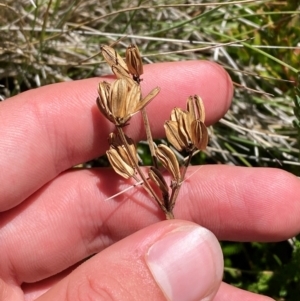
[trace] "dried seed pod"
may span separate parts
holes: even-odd
[[[135,169],[124,161],[119,154],[116,149],[112,148],[110,148],[107,152],[106,150],[107,157],[111,165],[116,173],[120,175],[124,178],[127,179],[135,175]]]
[[[98,88],[98,93],[99,97],[97,99],[97,105],[102,114],[109,120],[114,123],[115,123],[115,119],[112,114],[110,96],[110,90],[111,84],[108,83],[104,81],[102,82],[100,82]]]
[[[177,108],[173,109],[171,113],[170,120],[166,121],[164,125],[167,138],[170,143],[179,151],[183,151],[192,152],[196,148],[202,150],[206,148],[208,141],[208,132],[206,127],[204,123],[205,114],[203,102],[199,96],[195,95],[189,97],[187,101],[187,111]]]
[[[128,70],[128,68],[125,62],[122,58],[116,51],[115,49],[107,45],[102,45],[100,48],[103,56],[105,60],[112,69],[117,78],[129,77],[130,79],[130,74]]]
[[[118,79],[125,78],[132,79],[130,75],[127,70],[125,70],[122,66],[118,65],[112,65],[111,68],[112,71]]]
[[[159,188],[164,196],[168,196],[169,194],[169,189],[167,184],[165,180],[160,171],[156,168],[151,166],[148,173],[149,177]]]
[[[134,79],[139,80],[139,78],[143,73],[143,65],[141,56],[137,46],[135,45],[131,45],[127,47],[126,52],[126,62],[129,72],[133,75]]]
[[[125,149],[127,154],[127,151],[125,145],[124,145],[122,140],[119,135],[120,134],[110,133],[108,139],[108,143],[115,148],[116,148],[119,150],[123,150]],[[138,164],[138,159],[136,147],[134,142],[133,139],[132,139],[126,135],[125,136],[126,142],[129,149],[131,153],[133,158],[134,158],[134,162],[131,161],[131,158],[128,162],[130,161],[133,164]]]
[[[174,108],[171,113],[171,120],[165,122],[164,126],[166,134],[168,140],[179,152],[184,150],[189,151],[193,149],[194,147],[191,142],[191,116],[188,112],[178,108]]]
[[[159,144],[161,145],[158,145],[155,151],[157,157],[162,164],[170,173],[175,181],[179,183],[181,180],[181,175],[178,161],[173,151],[167,146],[163,144]]]
[[[137,153],[135,145],[132,139],[126,136],[125,137],[127,142],[128,148],[131,154],[129,154],[127,149],[118,134],[111,133],[109,136],[108,141],[110,145],[110,149],[106,153],[109,161],[116,173],[127,179],[135,175],[135,166],[137,165],[138,161]],[[133,163],[132,158],[135,158]]]
[[[174,147],[176,149],[179,151],[181,151],[186,148],[186,144],[185,141],[183,141],[179,134],[178,125],[178,123],[174,121],[166,121],[164,125],[166,136],[168,140]]]
[[[191,137],[193,145],[195,145],[196,148],[200,150],[202,150],[206,149],[208,142],[208,133],[207,128],[204,123],[200,120],[194,120],[191,125],[192,133]]]
[[[187,109],[192,115],[193,120],[199,119],[200,120],[203,122],[205,121],[205,112],[204,105],[202,99],[197,95],[193,95],[195,96],[190,96],[187,101]]]
[[[129,121],[131,117],[143,108],[158,94],[160,90],[158,87],[153,89],[145,98],[141,100],[141,88],[136,82],[131,79],[126,79],[122,78],[114,81],[111,85],[105,82],[100,82],[98,90],[99,98],[97,99],[97,103],[99,108],[103,115],[117,126],[124,126]]]

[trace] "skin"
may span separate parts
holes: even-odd
[[[132,189],[108,202],[104,200],[131,185],[132,181],[125,181],[109,169],[69,170],[73,166],[103,154],[107,148],[107,137],[114,127],[101,115],[96,106],[98,78],[51,85],[26,92],[0,103],[0,164],[1,168],[0,179],[1,186],[0,205],[0,300],[142,300],[167,300],[147,265],[147,254],[149,247],[173,231],[185,227],[200,228],[197,224],[210,230],[219,240],[252,241],[280,241],[300,233],[299,217],[300,213],[300,183],[297,177],[278,169],[237,167],[216,165],[189,168],[186,181],[182,187],[174,212],[176,220],[166,222],[159,208],[141,188]],[[211,125],[225,114],[231,102],[233,90],[230,78],[222,68],[214,63],[202,61],[166,63],[145,66],[142,85],[145,94],[157,85],[161,87],[161,92],[149,105],[147,109],[154,137],[164,137],[163,124],[174,106],[185,107],[186,98],[193,94],[199,94],[204,102],[206,113],[206,124]],[[272,299],[240,290],[221,282],[221,277],[217,277],[203,289],[209,291],[209,295],[199,295],[197,300],[223,300],[266,301]],[[141,117],[137,114],[126,129],[127,135],[137,141],[145,137],[142,127]],[[211,235],[207,240],[207,244],[216,258],[217,266],[205,266],[208,272],[213,269],[222,270],[222,260],[215,237]],[[81,262],[94,253],[98,253],[87,261]]]

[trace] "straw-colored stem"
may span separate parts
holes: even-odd
[[[143,119],[145,129],[150,151],[152,159],[153,165],[156,168],[158,168],[158,163],[157,158],[155,154],[155,149],[154,144],[150,127],[148,116],[145,108],[144,107],[141,111]]]
[[[180,180],[180,181],[176,183],[175,184],[171,194],[170,200],[170,204],[169,208],[166,209],[173,214],[173,209],[181,187],[181,185],[185,177],[187,169],[191,162],[191,160],[193,156],[194,151],[190,151],[188,157],[187,161],[186,159],[184,166],[183,164]]]
[[[152,196],[163,211],[165,214],[167,219],[168,219],[169,213],[158,196],[157,195],[147,180],[147,179],[142,171],[140,167],[136,162],[129,148],[123,129],[121,127],[117,127],[118,132],[131,159],[134,163],[137,171],[143,181],[144,185],[143,186],[146,191]]]

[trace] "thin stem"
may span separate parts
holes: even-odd
[[[193,156],[194,151],[190,151],[188,157],[188,158],[182,168],[182,172],[181,174],[180,181],[175,183],[173,188],[172,191],[170,199],[170,204],[169,208],[167,208],[172,214],[174,206],[180,190],[182,184],[186,174],[187,169],[191,162],[191,160]]]
[[[145,108],[144,108],[141,110],[144,123],[144,125],[146,133],[147,139],[149,146],[152,159],[153,163],[153,166],[158,169],[158,163],[157,158],[155,154],[155,149],[154,144],[150,127],[148,116]]]
[[[137,171],[143,181],[144,185],[143,186],[144,188],[155,200],[165,214],[168,220],[168,218],[169,213],[167,210],[160,199],[155,192],[147,180],[139,165],[138,165],[134,159],[133,155],[130,150],[128,144],[123,130],[121,127],[117,127],[117,129],[122,141],[123,142],[128,153],[131,159],[134,164]]]
[[[184,165],[182,169],[181,182],[184,180],[186,173],[187,169],[191,162],[191,160],[194,154],[194,150],[193,150],[189,152],[188,159],[186,160]]]

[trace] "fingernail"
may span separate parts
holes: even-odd
[[[218,242],[212,233],[208,230],[199,226],[184,226],[166,234],[158,241],[153,244],[149,249],[146,255],[146,262],[155,280],[168,300],[177,301],[201,300],[215,293],[222,279],[223,269],[223,260],[221,248]]]

